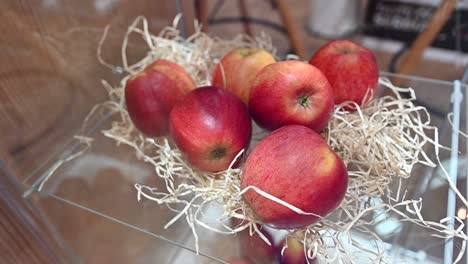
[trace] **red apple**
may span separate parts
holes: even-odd
[[[348,184],[348,174],[344,163],[319,135],[314,131],[306,127],[297,125],[290,125],[277,129],[264,139],[252,150],[245,163],[241,180],[241,186],[243,190],[249,186],[254,186],[306,212],[325,217],[338,207],[345,195]],[[305,227],[314,223],[319,219],[317,216],[300,214],[286,207],[259,194],[251,189],[244,194],[244,199],[260,220],[273,227],[281,229],[295,229]]]
[[[319,49],[311,59],[309,63],[320,69],[327,78],[333,88],[335,101],[336,104],[340,104],[346,101],[354,101],[359,105],[366,104],[363,101],[366,95],[371,96],[365,101],[370,101],[375,94],[378,86],[379,69],[374,55],[372,51],[353,42],[348,40],[337,40],[331,42]]]
[[[301,241],[296,238],[292,237],[287,237],[279,244],[278,249],[281,264],[308,264],[307,259],[306,252],[303,245]],[[317,263],[316,259],[312,260],[309,259],[309,263],[312,264]],[[284,251],[282,256],[281,253],[284,245],[288,246]]]
[[[333,98],[332,89],[324,75],[315,67],[303,62],[297,61],[284,61],[268,65],[258,74],[253,82],[249,104],[249,110],[254,120],[262,127],[271,130],[278,128],[285,125],[304,125],[319,132],[326,127],[333,109]]]
[[[203,170],[213,172],[221,171],[227,169],[237,154],[243,149],[248,147],[251,137],[252,130],[251,121],[247,108],[240,99],[233,94],[223,89],[212,87],[204,87],[193,90],[175,105],[170,114],[170,128],[171,134],[176,144],[179,148],[186,156],[191,164]]]
[[[265,50],[252,48],[239,48],[230,52],[222,58],[221,62],[217,66],[214,71],[212,85],[225,89],[239,96],[246,105],[248,103],[251,85],[251,83],[259,71],[267,65],[276,62],[273,56]]]
[[[268,264],[273,263],[276,254],[272,236],[265,230],[260,231],[267,239],[271,245],[269,245],[256,233],[251,236],[248,229],[242,231],[239,235],[240,237],[239,241],[241,245],[240,249],[242,254],[257,264]]]
[[[129,115],[136,128],[146,135],[151,137],[166,136],[169,132],[169,114],[174,104],[190,91],[195,88],[195,83],[188,73],[178,64],[165,60],[160,59],[147,67],[140,73],[132,77],[127,81],[125,89],[125,101]]]

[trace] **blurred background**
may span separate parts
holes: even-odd
[[[156,33],[172,22],[177,13],[184,14],[179,29],[187,36],[194,32],[193,20],[199,20],[208,34],[228,38],[243,33],[253,36],[265,31],[271,37],[280,57],[293,52],[306,61],[323,45],[333,39],[352,39],[374,51],[381,71],[448,81],[463,79],[468,63],[468,1],[406,0],[393,1],[387,0],[291,0],[287,1],[271,0],[188,0],[170,1],[123,0],[0,0],[0,158],[5,175],[17,182],[18,193],[12,195],[21,198],[18,194],[33,182],[35,177],[51,164],[56,156],[69,146],[82,121],[93,105],[106,100],[106,91],[102,88],[101,78],[115,84],[123,77],[100,64],[95,54],[106,25],[111,25],[102,56],[111,64],[121,65],[120,49],[124,32],[136,17],[142,15],[148,19],[150,31]],[[45,211],[53,229],[70,244],[83,263],[147,263],[142,254],[151,239],[143,234],[108,221],[98,216],[69,207],[55,200],[40,199],[40,208]],[[84,203],[100,190],[109,188],[118,189],[115,178],[124,177],[111,169],[100,178],[87,183],[77,177],[60,186],[62,192]],[[433,106],[433,111],[445,113],[451,90],[428,89],[420,96]],[[135,200],[116,199],[123,208]],[[211,263],[209,259],[197,256],[194,263]],[[111,201],[116,198],[111,194],[107,197],[103,194],[105,201]],[[154,244],[148,248],[165,248]],[[172,263],[170,258],[159,263]],[[138,216],[139,211],[129,212]]]
[[[105,25],[111,25],[110,34],[103,53],[105,59],[115,65],[120,65],[120,47],[125,30],[137,16],[143,15],[148,18],[151,32],[158,32],[165,26],[171,24],[178,12],[185,14],[181,29],[187,34],[194,33],[193,20],[199,18],[210,35],[228,38],[241,33],[256,35],[263,31],[271,36],[280,54],[298,53],[307,61],[320,46],[335,38],[350,38],[372,49],[375,53],[381,71],[393,72],[449,81],[462,78],[467,61],[468,39],[468,1],[400,1],[334,1],[333,4],[319,0],[266,1],[224,1],[220,0],[194,1],[144,1],[106,0],[84,1],[58,0],[16,1],[0,0],[1,57],[0,70],[0,105],[2,138],[0,144],[9,162],[20,175],[26,175],[51,154],[55,153],[74,130],[92,105],[105,99],[105,90],[100,88],[100,79],[116,80],[120,78],[97,61],[96,50]]]

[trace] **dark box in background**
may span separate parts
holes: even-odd
[[[437,8],[429,0],[427,4],[422,1],[417,1],[413,2],[407,1],[373,0],[369,0],[365,18],[364,34],[369,36],[403,42],[404,43],[410,43],[424,30],[427,23],[432,17]],[[454,12],[432,44],[433,47],[456,51],[462,51],[468,54],[468,9],[466,4],[464,7],[459,7]]]

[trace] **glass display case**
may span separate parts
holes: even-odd
[[[156,257],[159,263],[177,263],[178,258],[186,258],[189,252],[195,252],[195,242],[191,229],[184,220],[180,220],[168,229],[163,228],[175,215],[174,211],[147,200],[138,201],[134,183],[146,184],[158,188],[165,188],[164,182],[154,175],[152,167],[137,158],[131,148],[124,146],[116,146],[115,142],[99,133],[100,129],[108,127],[114,117],[109,115],[96,117],[95,124],[90,131],[95,139],[90,150],[72,161],[63,164],[50,176],[48,172],[55,167],[47,164],[23,183],[30,188],[25,193],[28,199],[32,199],[45,213],[76,254],[88,261],[99,257],[109,262],[117,256],[132,259],[139,263],[151,262]],[[408,223],[398,221],[398,215],[387,214],[388,221],[382,221],[376,229],[388,245],[390,254],[399,254],[405,257],[409,263],[441,263],[444,253],[444,240],[433,236],[424,228]],[[452,141],[452,127],[448,121],[447,114],[452,111],[453,106],[450,100],[454,84],[449,82],[380,73],[390,78],[397,78],[415,89],[419,104],[423,105],[430,111],[432,123],[440,128],[440,138],[443,145],[450,146]],[[406,182],[407,194],[415,199],[423,197],[423,206],[421,211],[425,219],[436,221],[445,218],[447,205],[447,186],[440,168],[420,167],[414,169],[412,177]],[[198,232],[200,254],[196,263],[211,263],[210,261],[223,261],[241,254],[239,247],[239,237],[235,235],[222,235],[200,228]],[[455,158],[459,160],[458,170],[459,178],[458,188],[464,193],[466,188],[466,170],[465,161],[466,147],[465,140],[460,136],[459,154]],[[70,146],[55,159],[63,159],[81,150],[82,146],[78,144]],[[442,151],[440,156],[448,171],[451,157],[450,151]],[[464,129],[466,112],[463,100],[460,128]],[[101,256],[94,256],[99,247],[105,248]],[[36,191],[46,177],[49,177],[40,192]],[[455,254],[461,242],[455,241]],[[457,211],[463,210],[462,204],[457,204]],[[94,245],[95,241],[111,241]],[[115,250],[114,243],[123,248]],[[127,231],[114,232],[114,229],[122,229]],[[120,232],[133,234],[121,236]],[[211,214],[217,215],[216,207]],[[435,96],[444,99],[435,101]],[[113,254],[105,254],[106,250]]]
[[[196,254],[194,235],[183,218],[168,228],[164,227],[176,214],[166,207],[147,200],[138,201],[134,183],[146,184],[164,189],[164,182],[155,175],[152,167],[137,158],[132,150],[125,146],[118,146],[100,133],[101,129],[107,128],[116,117],[110,113],[100,113],[92,116],[85,131],[80,131],[83,120],[93,106],[106,100],[106,91],[100,83],[103,78],[115,84],[124,76],[99,64],[96,52],[106,25],[112,24],[102,55],[109,62],[116,65],[120,63],[120,48],[124,33],[135,17],[142,15],[148,16],[150,31],[157,32],[170,23],[180,7],[189,12],[187,2],[181,7],[167,1],[86,1],[12,1],[0,2],[2,29],[0,76],[0,110],[2,138],[0,142],[3,165],[0,169],[7,171],[21,187],[23,196],[38,210],[71,259],[77,263],[225,263],[229,258],[245,255],[238,235],[220,235],[205,229],[198,229],[199,254]],[[459,127],[462,132],[466,133],[466,85],[462,84],[460,97],[453,97],[454,86],[452,82],[381,72],[381,76],[397,83],[402,87],[412,87],[416,93],[418,105],[426,107],[431,117],[431,123],[439,129],[440,143],[458,151],[441,150],[440,157],[447,171],[458,174],[457,187],[466,198],[467,186],[466,138],[452,129],[455,124],[448,119],[449,112],[460,118]],[[443,263],[446,240],[433,236],[422,227],[399,220],[398,215],[388,214],[375,230],[383,239],[388,255],[398,256],[410,263]],[[420,166],[415,168],[411,177],[405,183],[408,198],[423,199],[422,214],[426,220],[439,221],[447,216],[448,198],[448,186],[439,167],[432,168]],[[89,150],[72,160],[66,159],[84,149],[83,145],[76,142],[72,137],[81,132],[95,138]],[[452,203],[460,219],[466,219],[467,209],[459,201]],[[207,217],[219,215],[218,207],[208,208]],[[461,241],[454,240],[454,256],[461,250]],[[356,233],[356,239],[365,246],[367,242]],[[129,57],[142,55],[137,52]],[[260,254],[254,251],[248,254]]]

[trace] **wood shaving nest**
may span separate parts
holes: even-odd
[[[391,96],[378,97],[362,108],[354,104],[358,111],[351,113],[345,110],[352,102],[336,106],[328,126],[328,143],[347,165],[350,179],[347,193],[341,205],[333,214],[313,225],[299,230],[289,230],[289,236],[299,236],[310,259],[317,258],[324,262],[357,263],[364,261],[374,263],[385,263],[397,260],[386,254],[384,244],[374,228],[385,214],[385,221],[390,214],[399,217],[399,221],[408,222],[423,227],[434,236],[444,238],[458,238],[462,241],[460,253],[455,262],[460,260],[465,250],[467,237],[463,232],[463,221],[457,218],[456,229],[450,227],[445,218],[438,222],[425,221],[421,213],[422,199],[415,200],[407,199],[404,180],[410,176],[415,165],[420,164],[431,167],[440,166],[439,149],[444,148],[439,144],[437,128],[430,125],[430,115],[424,107],[414,105],[416,97],[413,89],[396,87],[388,79],[380,78],[379,82],[382,89],[391,91]],[[184,160],[179,150],[171,145],[167,138],[152,139],[142,136],[134,127],[125,108],[124,91],[126,80],[157,59],[164,58],[182,65],[191,75],[199,86],[208,85],[215,66],[226,53],[237,47],[252,47],[264,49],[276,56],[276,50],[269,37],[263,33],[256,37],[241,35],[229,40],[209,36],[201,31],[199,23],[195,22],[196,33],[184,39],[176,28],[181,16],[177,16],[172,26],[168,26],[156,35],[149,32],[147,19],[139,17],[128,27],[122,47],[122,66],[113,66],[103,60],[101,54],[109,27],[105,29],[98,51],[99,62],[115,71],[127,74],[115,88],[105,81],[101,81],[109,95],[109,101],[94,107],[89,116],[101,109],[109,110],[119,115],[119,120],[112,123],[111,128],[101,131],[105,136],[134,149],[137,156],[154,167],[156,174],[165,182],[166,188],[160,189],[136,183],[137,200],[147,199],[166,206],[175,212],[174,218],[166,224],[165,229],[180,219],[185,218],[195,237],[195,246],[198,253],[198,242],[197,227],[202,227],[218,233],[230,235],[249,228],[251,235],[259,235],[265,242],[269,243],[259,230],[262,224],[254,218],[241,197],[244,192],[251,189],[301,214],[309,214],[253,186],[241,191],[240,184],[241,168],[230,168],[215,175],[195,170]],[[224,212],[219,221],[236,218],[244,221],[238,226],[221,225],[213,226],[202,219],[207,205],[221,207]],[[139,36],[147,43],[148,53],[137,62],[130,65],[127,59],[130,35]],[[371,249],[360,244],[353,236],[358,232],[376,245]],[[253,147],[268,133],[256,127],[253,134]],[[467,202],[453,184],[449,182],[466,207]],[[89,146],[92,142],[87,138],[81,138]]]

